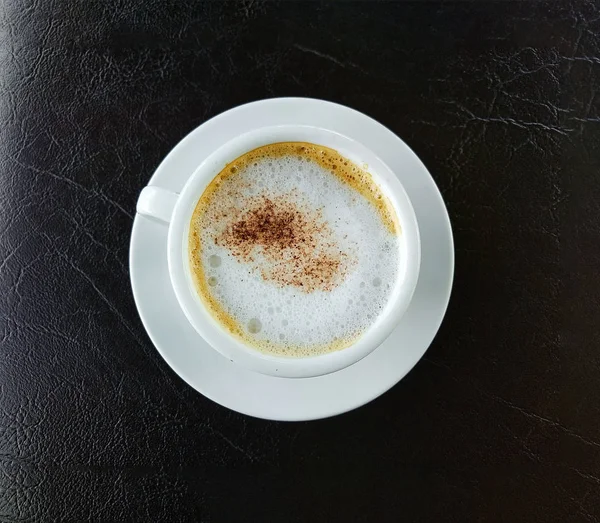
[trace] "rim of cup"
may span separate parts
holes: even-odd
[[[170,216],[168,238],[168,263],[171,282],[179,303],[189,322],[211,347],[233,362],[260,373],[285,378],[308,378],[335,372],[355,363],[372,352],[391,334],[409,305],[418,280],[421,254],[418,224],[410,201],[400,181],[384,162],[362,144],[344,135],[324,128],[300,125],[284,125],[259,128],[235,137],[211,153],[194,171],[177,197],[172,199],[174,207]],[[188,258],[188,238],[191,217],[197,203],[207,186],[221,171],[227,163],[258,147],[274,143],[291,141],[308,142],[330,147],[359,165],[367,164],[369,172],[381,187],[393,206],[401,226],[401,253],[399,276],[384,310],[355,343],[343,349],[315,356],[298,358],[268,355],[248,346],[228,332],[205,307],[193,283]]]

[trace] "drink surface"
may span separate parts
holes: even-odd
[[[198,201],[190,223],[188,250],[191,275],[200,298],[211,314],[227,331],[254,349],[273,355],[297,357],[315,356],[348,347],[376,322],[389,300],[397,280],[401,253],[400,228],[395,211],[371,175],[333,149],[304,142],[281,142],[260,147],[245,154],[227,165],[209,185]]]

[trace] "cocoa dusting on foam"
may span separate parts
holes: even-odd
[[[321,211],[311,210],[301,204],[291,195],[276,197],[261,196],[252,198],[249,203],[249,210],[229,222],[222,233],[213,237],[216,244],[227,249],[237,258],[247,263],[257,262],[254,268],[259,271],[263,279],[284,286],[293,286],[304,292],[309,293],[317,290],[330,291],[342,282],[351,263],[348,253],[344,252],[337,246],[332,232],[323,219]]]

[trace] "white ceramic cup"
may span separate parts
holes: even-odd
[[[411,203],[399,180],[383,161],[361,144],[343,135],[323,128],[295,125],[260,128],[238,136],[216,150],[199,165],[179,194],[154,186],[147,186],[142,190],[137,203],[137,212],[168,223],[168,262],[171,281],[178,301],[188,320],[200,335],[216,350],[233,362],[260,373],[286,378],[308,378],[331,373],[349,366],[368,355],[388,337],[397,325],[408,307],[417,283],[420,265],[420,242],[417,222]],[[291,141],[302,141],[330,147],[359,165],[365,164],[395,209],[401,226],[401,253],[399,274],[389,301],[383,311],[367,331],[353,344],[345,349],[317,356],[297,358],[267,355],[248,346],[230,334],[206,309],[194,287],[188,260],[188,236],[191,217],[199,199],[208,185],[227,164],[251,150],[267,144]]]

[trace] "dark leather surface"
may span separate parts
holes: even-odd
[[[0,522],[90,521],[314,522],[585,522],[600,520],[600,9],[590,1],[537,2],[293,3],[126,0],[3,0],[0,13]],[[446,321],[426,356],[400,384],[368,406],[331,420],[293,424],[255,420],[221,408],[186,386],[162,360],[145,333],[134,306],[128,278],[128,244],[137,195],[165,154],[190,130],[220,112],[249,100],[286,95],[319,97],[346,104],[373,116],[406,140],[428,166],[447,202],[455,232],[457,269],[454,291]]]

